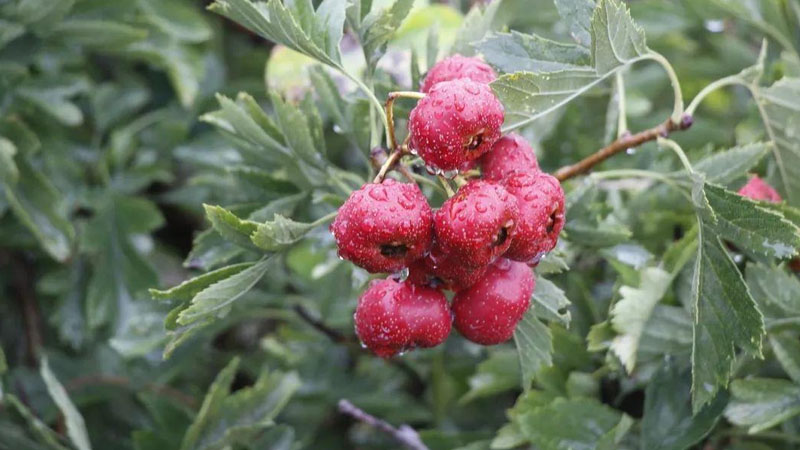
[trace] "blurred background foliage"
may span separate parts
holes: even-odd
[[[367,274],[339,260],[326,227],[312,229],[309,238],[256,266],[266,275],[223,314],[204,319],[200,330],[165,329],[164,316],[181,302],[152,300],[148,288],[165,288],[223,265],[252,261],[260,250],[234,244],[207,226],[206,214],[225,223],[224,211],[203,211],[202,204],[220,205],[260,223],[279,214],[309,222],[331,210],[369,175],[369,104],[347,78],[286,47],[276,46],[205,8],[203,1],[0,0],[0,259],[0,449],[81,448],[150,449],[175,448],[388,448],[399,445],[388,436],[339,414],[335,406],[341,397],[392,423],[413,425],[431,449],[509,447],[527,442],[494,438],[515,414],[540,414],[530,420],[546,424],[547,410],[525,411],[559,396],[580,414],[553,423],[557,427],[573,420],[617,424],[621,416],[641,420],[649,402],[688,390],[685,367],[691,342],[691,321],[676,299],[691,281],[682,273],[670,305],[674,326],[651,340],[652,353],[640,356],[640,369],[629,377],[608,353],[586,350],[590,327],[604,321],[621,285],[635,282],[640,265],[658,255],[694,221],[691,207],[662,185],[645,191],[599,190],[583,200],[586,216],[603,218],[598,232],[581,237],[577,225],[554,261],[566,261],[572,270],[543,267],[571,301],[569,329],[551,322],[553,365],[535,376],[537,389],[521,396],[517,355],[511,344],[486,349],[452,336],[443,348],[409,353],[394,361],[379,360],[361,349],[353,338],[352,313]],[[770,40],[766,81],[800,75],[800,4],[795,0],[638,0],[629,2],[633,18],[645,29],[650,47],[666,56],[675,68],[687,99],[714,80],[737,72],[755,63],[763,37]],[[378,97],[399,86],[410,90],[433,62],[455,49],[471,51],[463,41],[475,24],[464,20],[472,1],[417,2],[391,37],[373,78]],[[536,147],[543,169],[551,171],[592,153],[616,136],[615,95],[609,82],[521,131]],[[249,143],[227,139],[218,129],[241,135],[235,114],[254,105],[289,118],[304,114],[314,148],[334,164],[320,169],[310,156],[306,178],[274,173],[280,163]],[[674,137],[695,161],[717,150],[764,139],[757,107],[745,89],[715,91],[700,107],[692,130]],[[672,90],[660,67],[646,62],[624,73],[629,129],[638,130],[658,124],[672,112]],[[490,26],[570,41],[570,27],[550,0],[503,0]],[[789,418],[774,435],[748,437],[715,414],[703,426],[716,427],[704,448],[788,448],[800,422]],[[677,164],[650,144],[605,163],[606,167],[678,170]],[[350,26],[341,44],[342,64],[352,74],[369,69]],[[766,360],[741,360],[737,376],[782,372],[769,351]],[[634,448],[654,419],[645,417],[618,447]],[[772,177],[774,168],[764,161],[752,170]],[[681,362],[661,368],[665,352]],[[393,2],[373,0],[374,11]],[[414,104],[402,100],[400,117]],[[797,393],[787,408],[798,408]]]

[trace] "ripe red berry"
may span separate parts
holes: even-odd
[[[330,228],[338,245],[339,255],[370,272],[394,272],[402,269],[415,260],[420,258],[429,250],[432,243],[432,212],[424,196],[416,184],[402,183],[389,179],[380,184],[365,184],[361,189],[354,191],[340,208],[336,218]]]
[[[481,168],[483,178],[492,181],[500,181],[509,174],[516,171],[531,172],[539,172],[539,166],[534,152],[532,148],[524,138],[517,134],[512,133],[502,137],[495,143],[491,150],[482,156],[479,161]]]
[[[377,355],[386,358],[390,357],[398,353],[418,347],[428,348],[441,344],[447,337],[451,329],[452,318],[445,295],[435,289],[396,281],[392,279],[374,280],[359,299],[357,308],[354,316],[356,332],[363,344]]]
[[[514,172],[504,179],[504,187],[516,200],[519,211],[519,216],[516,233],[505,256],[510,259],[536,265],[542,256],[554,248],[565,221],[564,209],[565,211],[564,193],[557,179],[550,175],[542,172],[531,173],[525,172]]]
[[[461,187],[455,195],[446,201],[434,216],[434,225],[436,240],[442,250],[452,258],[453,263],[474,268],[488,265],[508,250],[515,236],[518,217],[518,209],[515,198],[506,191],[502,186],[482,180],[473,180]]]
[[[428,93],[432,87],[441,82],[464,78],[472,80],[476,82],[487,84],[495,80],[497,76],[493,69],[488,65],[479,59],[474,57],[465,57],[459,54],[457,54],[440,61],[430,68],[421,85],[421,92]]]
[[[758,176],[754,176],[737,192],[741,195],[756,200],[778,203],[783,200],[776,190]]]
[[[418,153],[428,167],[442,171],[463,170],[466,164],[487,152],[500,137],[500,128],[504,119],[503,106],[497,99],[488,85],[465,79],[437,83],[411,112],[409,118],[410,148]]]
[[[434,242],[432,249],[425,257],[412,263],[409,267],[409,273],[407,281],[416,284],[455,291],[459,291],[473,285],[487,272],[488,266],[474,268],[463,265],[456,259],[447,254]]]
[[[457,293],[454,297],[452,307],[455,327],[466,339],[482,345],[495,345],[506,341],[511,338],[517,325],[530,305],[530,298],[535,288],[535,280],[531,269],[524,264],[500,258],[489,270],[483,278],[470,288]]]

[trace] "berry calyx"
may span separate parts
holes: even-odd
[[[517,201],[502,186],[482,180],[473,180],[460,188],[456,194],[445,202],[434,216],[434,227],[436,239],[443,252],[449,255],[455,263],[475,268],[487,265],[506,252],[514,240],[517,230],[518,212]]]
[[[427,93],[437,84],[441,82],[464,78],[477,82],[487,84],[495,80],[497,76],[493,69],[487,64],[475,57],[466,57],[459,54],[456,54],[438,62],[429,70],[421,84],[421,92]]]
[[[337,243],[339,255],[372,273],[398,271],[406,267],[415,260],[420,258],[429,250],[432,243],[432,211],[424,196],[416,184],[402,183],[389,179],[381,183],[370,183],[353,192],[339,210],[336,218],[330,228]]]
[[[738,192],[738,194],[755,200],[765,201],[774,203],[778,203],[783,200],[779,193],[770,185],[758,176],[752,176],[749,180]]]
[[[468,79],[459,79],[436,84],[425,97],[420,100],[409,116],[410,148],[421,157],[429,168],[440,171],[463,170],[468,162],[476,159],[491,149],[492,145],[500,138],[500,128],[504,119],[503,107],[486,84],[478,83]]]
[[[514,172],[505,179],[503,184],[508,192],[514,197],[519,211],[517,227],[517,232],[505,256],[510,259],[536,265],[542,256],[554,248],[565,221],[565,210],[564,193],[557,179],[550,175],[542,172],[531,173],[525,172]]]
[[[500,181],[508,175],[516,171],[529,172],[539,172],[539,166],[534,152],[532,148],[522,136],[513,133],[502,137],[495,143],[491,150],[482,156],[479,161],[483,178],[492,181]]]
[[[354,316],[356,332],[363,344],[377,355],[386,358],[417,347],[429,348],[441,344],[450,333],[452,320],[446,297],[438,290],[409,283],[399,282],[391,279],[375,280],[361,296]]]
[[[535,288],[535,280],[531,269],[524,264],[502,258],[491,266],[483,278],[471,287],[459,292],[454,296],[452,307],[455,328],[468,340],[483,345],[497,345],[511,338],[517,325],[530,305],[530,298]]]
[[[475,284],[488,270],[487,265],[475,268],[466,266],[445,252],[434,242],[432,249],[425,257],[412,263],[409,267],[409,274],[406,282],[458,292]]]

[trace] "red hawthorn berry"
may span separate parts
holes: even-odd
[[[531,172],[539,172],[539,167],[538,162],[533,149],[524,138],[517,134],[513,133],[502,137],[495,143],[491,150],[482,156],[479,161],[483,178],[492,181],[500,181],[511,173],[516,171]]]
[[[448,199],[434,215],[434,227],[436,240],[443,252],[447,254],[454,264],[475,268],[488,265],[507,251],[516,234],[516,228],[519,214],[516,199],[505,190],[502,186],[482,180],[473,180],[462,186],[454,196]]]
[[[456,54],[436,63],[427,73],[421,85],[421,92],[428,93],[432,87],[441,82],[464,78],[477,82],[487,84],[495,80],[497,76],[493,69],[486,63],[475,57],[465,57],[459,54]]]
[[[491,266],[483,278],[471,287],[459,292],[454,296],[452,306],[455,327],[467,340],[484,345],[493,345],[502,343],[511,338],[517,325],[530,305],[530,299],[535,287],[535,280],[531,269],[525,264],[502,258]]]
[[[437,83],[426,96],[420,100],[409,116],[410,148],[419,154],[429,168],[442,171],[463,170],[468,162],[476,159],[491,148],[500,137],[500,128],[504,119],[503,106],[497,99],[488,85],[465,79]]]
[[[514,172],[505,179],[503,184],[508,192],[516,199],[519,212],[519,216],[516,233],[505,256],[510,259],[536,265],[541,258],[545,254],[554,248],[565,221],[565,208],[564,193],[557,179],[550,175],[542,172],[531,173],[523,172]]]
[[[738,194],[755,200],[764,201],[775,203],[779,203],[783,200],[779,193],[771,186],[758,176],[752,176],[749,180],[738,192]]]
[[[339,210],[336,218],[330,228],[337,243],[339,255],[370,272],[396,272],[408,266],[411,262],[424,256],[432,244],[432,211],[417,184],[402,183],[389,179],[379,184],[370,183],[353,192]]]
[[[412,283],[455,291],[459,291],[471,286],[481,278],[488,271],[488,266],[473,268],[464,265],[446,253],[434,242],[432,249],[425,257],[412,263],[409,267],[409,273],[407,281]]]
[[[417,347],[427,348],[436,346],[442,343],[450,333],[452,318],[446,298],[443,293],[435,289],[397,281],[390,279],[374,280],[358,300],[358,305],[354,316],[356,333],[363,344],[378,356],[386,358]]]

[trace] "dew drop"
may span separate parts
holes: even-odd
[[[636,153],[636,149],[634,148],[630,148],[626,149],[626,154],[630,155],[634,155]]]
[[[444,170],[440,170],[439,169],[438,174],[448,179],[452,179],[459,174],[458,170],[453,169],[455,170],[447,170],[449,171]]]
[[[343,129],[338,125],[335,124],[333,127],[333,131],[338,134],[342,134],[343,133]]]

